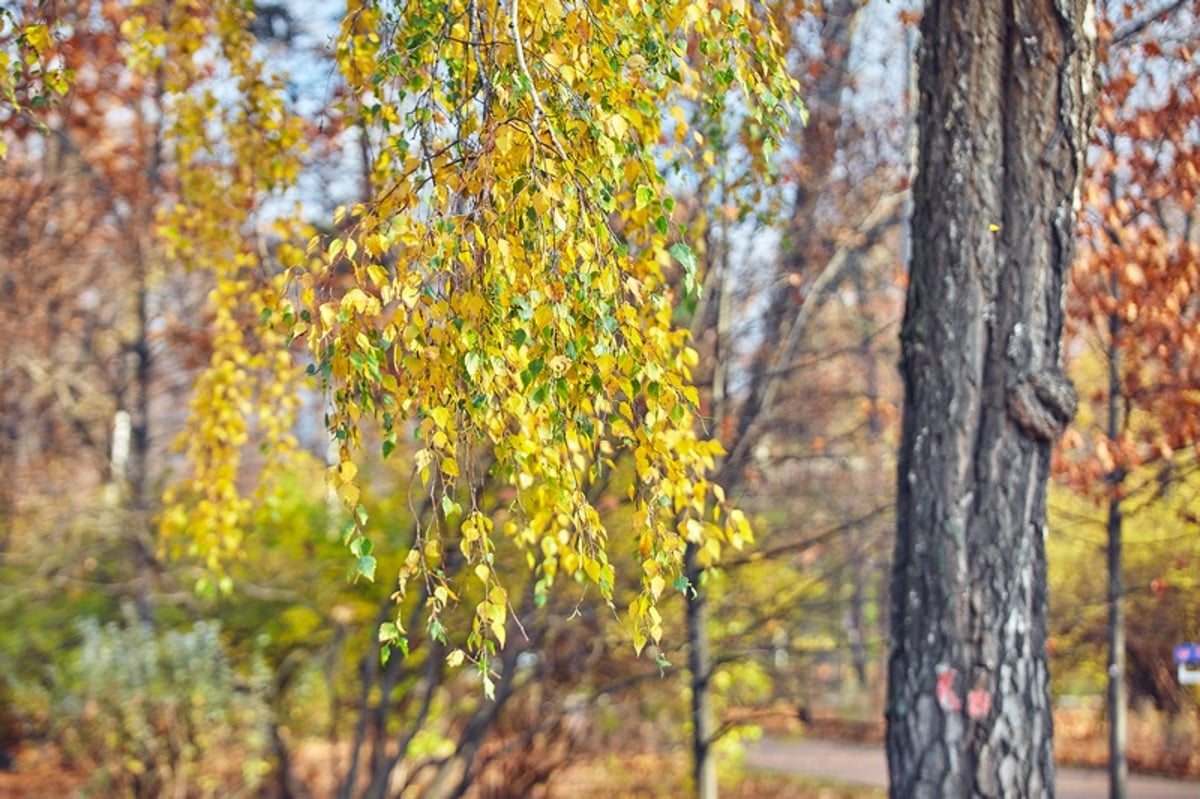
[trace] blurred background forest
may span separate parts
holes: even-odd
[[[208,295],[222,287],[156,239],[156,221],[182,191],[166,141],[163,86],[128,66],[124,33],[135,3],[66,0],[3,5],[19,16],[40,7],[55,34],[45,62],[72,70],[69,88],[34,119],[0,104],[6,158],[0,168],[0,486],[0,767],[99,795],[490,796],[580,795],[586,785],[677,795],[686,790],[695,692],[709,695],[720,766],[735,787],[741,749],[763,732],[876,738],[881,735],[899,395],[897,339],[905,288],[916,2],[771,0],[755,5],[778,20],[809,116],[762,175],[746,155],[757,141],[735,105],[690,150],[667,136],[657,157],[674,164],[675,216],[698,260],[704,291],[677,309],[701,356],[694,374],[707,429],[729,452],[716,478],[751,518],[757,540],[743,551],[693,553],[693,573],[707,600],[697,628],[678,592],[663,603],[664,645],[636,657],[626,623],[581,584],[561,583],[542,601],[518,552],[499,549],[514,612],[493,701],[485,700],[477,674],[447,664],[448,647],[416,632],[408,656],[381,661],[377,631],[393,614],[393,577],[433,509],[412,488],[414,443],[402,437],[361,471],[379,558],[377,582],[356,581],[342,537],[345,511],[325,483],[331,453],[320,386],[298,372],[280,382],[255,308],[215,314]],[[1056,454],[1049,537],[1053,678],[1060,755],[1091,764],[1103,761],[1111,534],[1119,531],[1133,767],[1200,776],[1200,693],[1178,682],[1173,645],[1200,639],[1200,140],[1200,2],[1101,1],[1101,96],[1070,302],[1069,355],[1082,409]],[[326,3],[257,3],[254,43],[303,125],[283,132],[304,144],[294,188],[243,207],[233,223],[260,254],[244,276],[276,272],[288,257],[277,223],[296,205],[306,223],[328,233],[337,207],[367,195],[379,132],[355,123],[330,49],[344,7]],[[170,512],[190,484],[186,452],[206,395],[245,415],[240,470],[226,477],[252,497],[223,534],[238,557],[216,572]],[[595,498],[614,537],[618,608],[638,591],[633,546],[618,539],[630,511],[616,487]],[[295,421],[284,430],[246,410],[251,393],[285,392]],[[15,64],[16,93],[36,108],[39,65]],[[511,499],[500,486],[485,494],[498,520]],[[692,677],[699,652],[708,660],[702,685]],[[225,364],[227,381],[194,388]],[[246,343],[240,360],[228,356],[230,340]],[[10,22],[0,44],[16,53]]]

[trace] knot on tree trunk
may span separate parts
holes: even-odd
[[[1049,369],[1029,375],[1012,387],[1008,394],[1008,414],[1024,433],[1035,440],[1051,442],[1061,435],[1074,417],[1078,400],[1074,387],[1068,378],[1056,369]]]

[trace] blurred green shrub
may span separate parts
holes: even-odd
[[[217,622],[197,621],[190,631],[156,632],[126,609],[124,624],[86,619],[79,624],[80,646],[53,680],[57,696],[56,733],[65,754],[76,766],[93,775],[87,787],[95,795],[143,797],[231,797],[252,795],[269,770],[269,676],[259,663],[249,675],[237,675],[221,641]]]

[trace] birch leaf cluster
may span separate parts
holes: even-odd
[[[305,338],[332,396],[328,423],[341,448],[331,476],[355,521],[347,536],[363,576],[373,577],[375,563],[357,481],[364,418],[381,425],[385,456],[402,436],[417,435],[414,478],[438,509],[399,572],[398,599],[418,580],[428,597],[431,630],[462,588],[445,577],[447,525],[460,529],[455,556],[467,559],[479,599],[467,649],[485,656],[505,641],[510,603],[494,555],[503,541],[522,550],[542,592],[563,574],[580,579],[611,600],[614,583],[608,535],[589,492],[620,452],[632,453],[635,476],[628,492],[636,508],[631,538],[642,563],[643,591],[629,606],[637,648],[663,635],[657,600],[678,572],[686,541],[712,540],[740,547],[751,535],[745,519],[705,477],[722,450],[698,432],[696,391],[688,377],[698,357],[671,315],[679,292],[695,292],[695,260],[671,221],[674,204],[655,153],[668,136],[686,144],[685,115],[668,109],[705,106],[715,115],[734,89],[769,137],[780,133],[793,87],[780,59],[776,31],[745,2],[522,3],[518,0],[424,0],[403,4],[352,2],[337,41],[337,60],[361,126],[374,134],[371,198],[338,214],[339,236],[309,243],[318,268],[293,271],[300,297],[289,313],[294,335]],[[500,525],[475,503],[485,479],[511,486],[514,498]],[[407,645],[399,618],[383,630],[384,644]],[[696,130],[689,139],[699,149],[704,136]]]

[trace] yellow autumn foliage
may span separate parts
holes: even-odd
[[[251,423],[267,433],[270,457],[287,457],[298,372],[286,352],[291,337],[306,344],[332,401],[327,422],[341,452],[329,478],[354,519],[347,540],[362,576],[374,576],[370,529],[356,480],[367,420],[381,425],[386,455],[400,435],[417,435],[412,477],[439,510],[435,523],[403,561],[397,597],[419,580],[433,619],[459,595],[442,572],[439,539],[454,524],[482,597],[467,648],[482,658],[505,638],[509,599],[493,559],[498,533],[524,552],[544,586],[565,573],[591,583],[611,602],[614,584],[609,535],[588,495],[619,451],[631,456],[634,528],[614,532],[641,556],[644,590],[629,608],[638,649],[663,634],[656,603],[682,564],[685,541],[703,543],[709,556],[751,540],[747,522],[705,478],[722,453],[719,443],[699,435],[690,369],[698,359],[672,315],[680,294],[696,292],[696,260],[676,229],[661,154],[669,143],[672,160],[712,158],[688,120],[719,118],[730,101],[770,140],[781,136],[796,103],[773,22],[745,0],[622,0],[610,3],[513,0],[350,0],[335,47],[349,115],[368,138],[373,157],[369,200],[336,212],[334,235],[308,237],[308,247],[278,247],[279,276],[263,268],[256,214],[266,198],[291,185],[300,170],[301,128],[286,110],[279,82],[256,58],[243,2],[174,3],[163,17],[150,2],[130,26],[130,59],[145,69],[166,69],[171,112],[168,133],[183,198],[160,219],[167,257],[213,274],[211,305],[218,331],[210,367],[197,384],[186,444],[193,473],[169,496],[164,531],[180,534],[215,565],[234,553],[252,503],[239,495],[240,449]],[[199,66],[201,40],[212,41],[239,89],[237,101],[218,100]],[[510,487],[514,497],[498,532],[473,501],[485,477]],[[304,226],[285,218],[272,235],[294,243]],[[385,628],[384,644],[405,644],[399,621]],[[288,328],[246,327],[260,313]]]

